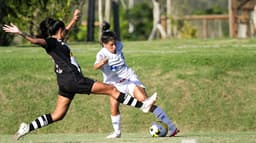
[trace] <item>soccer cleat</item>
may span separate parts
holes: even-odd
[[[166,136],[171,137],[175,137],[180,131],[180,130],[176,128],[174,132],[171,134]],[[169,132],[170,132],[170,131],[169,130]]]
[[[14,139],[17,140],[18,140],[29,132],[29,125],[25,123],[21,123],[19,129],[14,136]]]
[[[143,102],[143,107],[142,105],[141,109],[144,113],[148,113],[150,110],[150,109],[155,102],[157,98],[157,93],[156,92],[150,97],[149,97],[144,101]]]
[[[120,138],[121,137],[121,133],[119,134],[118,134],[114,132],[112,133],[105,138],[109,139],[116,138]]]

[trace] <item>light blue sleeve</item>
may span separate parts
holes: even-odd
[[[118,41],[116,43],[117,50],[120,52],[122,52],[123,48],[123,46],[122,42]]]

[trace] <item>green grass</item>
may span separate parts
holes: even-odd
[[[229,135],[229,132],[237,132],[244,138],[247,134],[256,130],[256,107],[255,103],[256,99],[256,42],[252,40],[222,39],[224,40],[180,40],[141,42],[124,42],[124,50],[128,65],[134,69],[142,82],[146,85],[148,94],[158,91],[159,98],[156,104],[165,110],[175,124],[180,128],[183,133],[202,132],[213,132],[212,136],[216,139],[214,133],[223,132]],[[0,134],[11,134],[15,132],[21,122],[29,122],[42,114],[49,113],[54,109],[57,92],[56,78],[53,71],[53,65],[51,60],[40,47],[4,47],[0,49],[0,111]],[[33,133],[35,136],[48,133],[67,134],[107,133],[112,131],[109,112],[108,97],[97,95],[77,95],[74,100],[69,111],[64,120],[39,130]],[[136,132],[141,133],[146,133],[151,123],[156,118],[151,114],[142,114],[141,111],[121,105],[122,119],[122,129],[124,133]],[[85,76],[91,77],[98,80],[102,80],[101,73],[92,69],[96,54],[99,49],[99,44],[86,44],[71,45],[73,53],[76,56]],[[102,134],[100,138],[104,138]],[[245,135],[242,133],[246,131]]]
[[[19,139],[19,143],[165,143],[169,142],[174,143],[255,143],[256,139],[256,137],[255,132],[235,132],[231,133],[211,132],[204,133],[200,132],[201,133],[186,134],[182,134],[176,137],[169,138],[167,137],[157,138],[153,138],[144,133],[128,133],[124,134],[121,138],[117,139],[105,139],[106,134],[99,133],[97,134],[51,134],[29,135],[25,137],[20,140]],[[7,143],[13,143],[12,136],[8,135],[0,135],[0,142]]]

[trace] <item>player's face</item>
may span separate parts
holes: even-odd
[[[103,45],[108,51],[112,53],[116,53],[116,48],[115,41],[113,40],[110,41],[106,43],[103,43]]]

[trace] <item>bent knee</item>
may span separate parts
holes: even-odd
[[[109,86],[108,89],[110,95],[114,95],[120,92],[118,90],[115,86],[111,85],[107,85]]]
[[[116,93],[120,91],[114,86],[112,88],[112,92]]]

